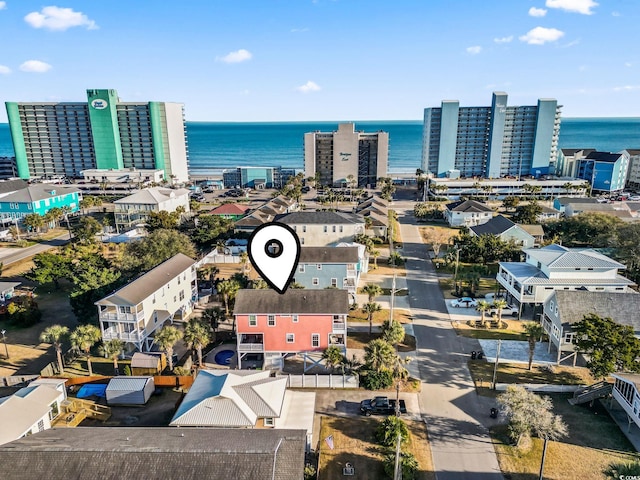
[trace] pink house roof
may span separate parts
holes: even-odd
[[[240,215],[244,213],[251,208],[245,205],[233,204],[224,204],[216,208],[211,211],[210,214],[219,215]]]

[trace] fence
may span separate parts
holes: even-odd
[[[277,374],[278,377],[288,377],[288,386],[291,388],[359,388],[359,379],[357,375],[335,375],[331,374],[327,375],[321,375],[317,374],[313,375],[307,375],[303,374],[299,375],[287,374]]]
[[[0,377],[0,386],[5,386],[9,387],[13,386],[17,386],[24,383],[27,383],[38,378],[38,375],[27,375],[23,376],[19,375],[13,375],[15,376]]]
[[[584,385],[565,385],[543,384],[516,384],[500,383],[496,383],[496,391],[506,391],[507,387],[511,385],[517,385],[523,387],[527,390],[532,392],[555,393],[573,393],[577,390],[584,387]]]

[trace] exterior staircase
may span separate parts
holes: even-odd
[[[605,381],[599,382],[575,391],[574,396],[568,400],[571,405],[583,404],[594,400],[600,398],[608,396],[612,391],[613,385]]]
[[[109,419],[111,415],[111,411],[110,407],[104,406],[88,400],[72,398],[68,398],[61,403],[61,412],[52,424],[53,427],[58,427],[73,428],[77,426],[84,420],[88,418],[100,420],[104,422]]]

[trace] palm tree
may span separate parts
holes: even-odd
[[[174,326],[169,325],[163,327],[157,331],[154,337],[155,343],[157,343],[160,349],[164,350],[166,353],[169,365],[169,370],[173,370],[173,346],[183,337],[183,333]]]
[[[209,326],[203,322],[200,318],[192,318],[186,323],[184,330],[184,339],[190,349],[196,349],[198,356],[198,363],[199,367],[202,367],[202,348],[208,345],[213,340],[213,336]]]
[[[508,305],[506,301],[503,299],[498,299],[493,302],[492,307],[492,308],[496,309],[499,326],[502,325],[502,310]]]
[[[351,374],[354,372],[358,371],[362,364],[358,359],[354,353],[351,358],[344,356],[340,363],[341,368],[343,373]]]
[[[225,254],[226,246],[226,241],[222,239],[220,239],[216,241],[215,246],[216,249],[218,254],[223,255]]]
[[[381,255],[381,251],[376,249],[375,249],[370,252],[370,256],[374,259],[374,269],[377,269],[377,258]]]
[[[343,360],[343,354],[341,349],[335,345],[331,345],[324,350],[322,357],[325,362],[326,367],[331,369],[332,372],[337,365],[341,364]]]
[[[217,285],[217,289],[218,293],[222,295],[225,306],[225,311],[226,315],[229,315],[229,303],[235,296],[240,288],[240,285],[237,281],[229,279],[221,282]]]
[[[524,325],[524,331],[526,335],[529,346],[528,370],[531,370],[535,347],[537,341],[544,334],[544,330],[541,324],[534,322],[529,322]]]
[[[200,271],[204,275],[208,276],[208,280],[213,284],[215,277],[220,271],[220,269],[214,264],[205,264]]]
[[[62,340],[69,335],[69,331],[68,327],[59,325],[56,324],[46,328],[40,335],[40,341],[53,344],[56,352],[59,370],[59,374],[64,374],[64,368],[62,356]]]
[[[477,308],[475,309],[481,313],[481,321],[483,326],[485,326],[485,315],[487,311],[491,310],[491,305],[490,303],[486,301],[482,300],[478,302]]]
[[[224,310],[219,307],[215,307],[211,308],[206,308],[201,315],[201,320],[206,323],[210,325],[214,333],[216,333],[219,327],[219,323],[225,320],[226,316]]]
[[[369,325],[369,335],[373,334],[372,333],[372,322],[373,316],[376,312],[381,311],[381,307],[378,303],[372,302],[368,302],[363,306],[362,311],[363,313],[367,314]]]
[[[118,339],[111,339],[110,341],[104,342],[100,349],[101,354],[108,358],[112,358],[114,365],[114,371],[117,376],[118,372],[118,357],[122,352],[125,344],[122,340]]]
[[[85,325],[80,325],[71,333],[70,338],[72,346],[75,350],[84,352],[86,357],[89,376],[93,376],[90,354],[91,347],[101,339],[101,332],[99,328],[93,325],[87,324]]]
[[[243,251],[240,256],[240,261],[243,275],[250,271],[249,261],[249,257],[247,251]]]
[[[395,350],[391,344],[382,339],[376,339],[369,342],[365,347],[365,363],[369,369],[379,372],[383,370],[388,370],[393,363],[396,356]]]
[[[19,241],[20,239],[20,230],[18,226],[16,225],[11,225],[13,226],[9,227],[9,232],[12,237],[15,241]]]
[[[369,283],[362,288],[362,292],[367,294],[368,296],[368,302],[373,302],[375,298],[376,297],[382,294],[383,292],[382,288],[378,285],[377,284]]]

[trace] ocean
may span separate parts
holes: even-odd
[[[284,122],[262,123],[186,122],[191,173],[195,175],[211,175],[224,168],[239,166],[279,166],[290,168],[302,169],[304,161],[303,140],[304,133],[318,130],[331,131],[337,128],[338,122]],[[598,150],[615,152],[624,149],[640,149],[640,118],[562,118],[559,143],[560,148],[593,148]],[[356,129],[368,132],[384,131],[389,132],[389,173],[413,172],[420,167],[422,143],[422,121],[355,121]],[[14,156],[8,124],[0,124],[0,156]]]

